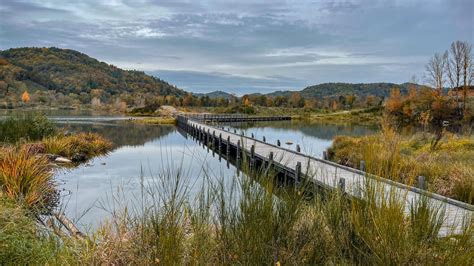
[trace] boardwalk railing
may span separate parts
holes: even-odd
[[[219,155],[226,154],[226,158],[234,157],[238,164],[244,153],[248,156],[251,165],[274,165],[278,171],[294,179],[296,184],[304,178],[321,187],[329,189],[342,189],[348,195],[352,197],[361,197],[359,188],[357,187],[370,181],[382,185],[384,193],[394,189],[401,193],[406,193],[406,210],[409,210],[411,204],[423,197],[429,199],[431,206],[446,205],[446,215],[441,234],[449,234],[449,228],[455,227],[456,231],[461,230],[464,219],[470,219],[474,210],[474,206],[469,204],[429,192],[423,189],[399,183],[394,181],[368,174],[364,171],[337,164],[324,159],[317,158],[301,153],[301,148],[297,145],[296,151],[281,147],[281,143],[273,144],[267,143],[265,139],[259,141],[253,137],[245,136],[229,129],[219,128],[206,124],[191,117],[183,116],[178,116],[178,126],[194,138],[218,151]],[[365,164],[362,164],[363,169]]]

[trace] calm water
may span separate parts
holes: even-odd
[[[158,176],[169,171],[176,173],[177,169],[181,169],[183,177],[188,181],[188,189],[191,195],[196,194],[207,180],[214,179],[229,183],[239,178],[248,178],[241,175],[237,177],[235,168],[223,159],[219,160],[218,156],[184,135],[173,126],[157,126],[133,124],[123,119],[112,119],[108,117],[96,117],[88,119],[84,116],[74,117],[68,116],[57,120],[60,126],[71,132],[80,131],[87,131],[96,132],[110,139],[115,145],[114,150],[107,156],[94,159],[86,164],[72,170],[60,171],[56,175],[62,189],[66,214],[73,219],[84,229],[95,226],[111,215],[110,211],[114,209],[116,201],[121,201],[129,203],[140,197],[143,188],[149,187],[156,181]],[[320,157],[323,151],[331,145],[332,138],[336,135],[362,135],[375,133],[377,129],[363,126],[356,126],[321,124],[309,124],[286,121],[280,122],[224,125],[244,132],[249,136],[253,133],[259,140],[265,135],[267,142],[276,143],[277,139],[281,140],[282,145],[294,149],[296,144],[300,144],[302,151]],[[286,141],[292,141],[293,145],[286,145]]]

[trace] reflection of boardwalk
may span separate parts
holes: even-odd
[[[404,197],[406,213],[410,213],[410,206],[421,199],[423,195],[427,196],[430,206],[437,208],[445,208],[443,224],[439,235],[443,235],[458,232],[462,229],[462,223],[471,219],[474,210],[474,206],[464,203],[436,194],[429,193],[423,190],[381,178],[369,177],[361,171],[309,156],[304,154],[231,132],[180,116],[177,125],[199,140],[213,147],[221,153],[227,154],[227,158],[232,157],[239,159],[242,153],[247,154],[251,163],[267,164],[272,163],[279,170],[292,177],[298,182],[304,177],[320,186],[330,189],[343,189],[349,196],[360,197],[363,192],[360,188],[369,182],[375,183],[378,188],[378,195],[387,197],[390,192]]]

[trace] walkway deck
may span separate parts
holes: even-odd
[[[328,189],[342,189],[350,196],[360,198],[363,192],[360,188],[368,182],[374,182],[380,190],[380,196],[394,193],[404,198],[405,202],[405,210],[408,214],[413,203],[426,196],[430,205],[436,208],[445,208],[443,223],[440,233],[442,236],[460,232],[464,221],[473,217],[474,205],[461,202],[414,187],[381,178],[372,178],[364,172],[328,161],[312,157],[304,154],[231,132],[184,117],[178,117],[178,125],[191,134],[207,141],[211,140],[213,144],[217,142],[220,151],[221,145],[232,148],[238,153],[239,149],[255,159],[265,162],[271,162],[293,174],[297,182],[304,178]]]

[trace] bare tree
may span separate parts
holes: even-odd
[[[446,81],[446,67],[448,63],[448,53],[447,51],[442,54],[436,53],[430,60],[426,66],[427,77],[427,81],[436,89],[439,94],[441,94],[442,89]]]
[[[472,48],[472,45],[467,42],[462,42],[462,65],[463,87],[463,95],[464,109],[466,109],[467,97],[467,92],[473,80],[473,65],[472,61],[473,61],[471,52]]]
[[[463,55],[464,43],[460,41],[456,41],[451,44],[450,51],[450,57],[447,66],[448,82],[449,80],[450,87],[456,91],[456,101],[459,102],[459,91],[461,83],[462,70],[463,62]]]

